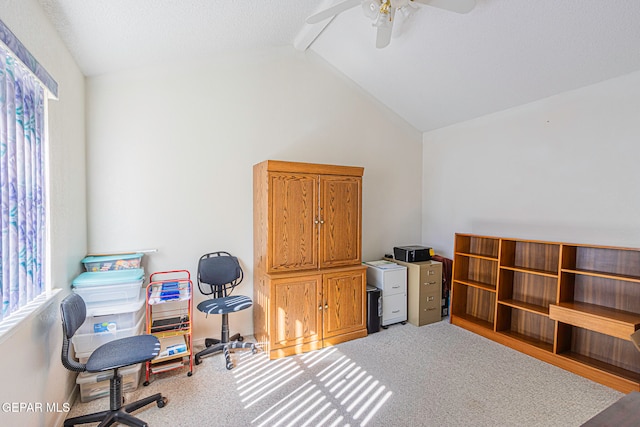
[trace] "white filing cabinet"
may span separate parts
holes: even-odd
[[[386,261],[372,261],[364,263],[368,266],[367,271],[367,283],[381,289],[383,310],[382,311],[382,326],[387,326],[394,323],[407,322],[407,267]]]

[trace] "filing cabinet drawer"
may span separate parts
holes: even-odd
[[[424,292],[429,293],[437,292],[441,289],[442,285],[442,264],[433,262],[428,264],[422,265],[420,267],[420,293]]]
[[[388,295],[399,294],[406,294],[407,290],[407,269],[403,266],[396,266],[396,268],[383,269],[372,267],[367,268],[367,283],[382,290],[383,297]]]
[[[383,296],[382,299],[383,308],[382,325],[385,326],[394,323],[402,322],[407,320],[406,294],[394,294],[393,295]]]
[[[386,296],[398,294],[406,294],[407,290],[406,269],[401,270],[396,270],[392,272],[395,274],[390,274],[389,276],[385,276],[385,279],[382,290],[383,297]]]
[[[420,294],[420,300],[418,308],[419,314],[418,326],[420,326],[436,322],[441,320],[441,304],[440,293],[436,291],[430,294]]]

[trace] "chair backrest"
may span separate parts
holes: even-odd
[[[84,322],[86,318],[86,305],[83,299],[78,294],[72,293],[61,302],[61,315],[63,331],[63,342],[61,358],[64,366],[68,369],[75,372],[81,372],[85,371],[85,365],[74,360],[71,356],[70,345],[72,337]]]
[[[201,293],[205,295],[210,295],[214,294],[215,297],[221,297],[228,296],[231,292],[243,279],[243,271],[239,264],[238,259],[227,252],[220,251],[203,255],[199,260],[197,282]]]

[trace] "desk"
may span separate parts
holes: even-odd
[[[581,427],[634,427],[640,425],[640,392],[634,392],[628,394],[595,416],[582,425]]]

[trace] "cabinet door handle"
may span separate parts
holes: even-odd
[[[396,311],[392,311],[392,313],[399,313],[400,310],[394,310]]]
[[[322,309],[322,305],[319,305],[318,309],[321,311]]]
[[[401,287],[399,285],[397,286],[392,286],[393,289],[397,289]]]
[[[434,275],[435,273],[436,272],[432,270],[428,270],[428,275]]]
[[[328,309],[328,304],[325,304],[324,308],[327,309]]]

